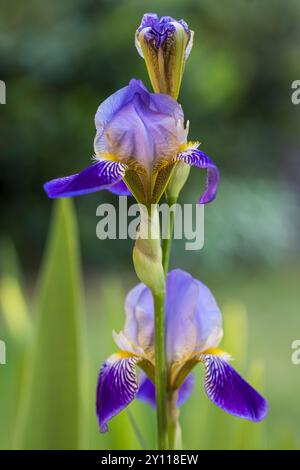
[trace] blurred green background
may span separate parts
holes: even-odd
[[[111,337],[111,329],[120,330],[123,324],[123,304],[126,293],[137,282],[131,262],[132,240],[101,241],[96,238],[96,208],[102,202],[118,203],[117,198],[106,191],[75,199],[76,217],[71,201],[58,204],[49,230],[53,204],[44,194],[42,184],[49,179],[79,171],[87,165],[93,153],[94,114],[101,101],[135,77],[141,79],[150,87],[143,60],[138,55],[133,44],[134,32],[144,12],[150,11],[185,19],[195,32],[194,48],[188,61],[179,99],[190,122],[190,139],[200,139],[204,151],[211,155],[221,171],[221,183],[217,200],[205,208],[205,247],[198,252],[185,250],[182,242],[174,242],[171,266],[186,269],[209,285],[224,313],[225,330],[224,347],[236,358],[235,365],[268,397],[270,410],[267,420],[260,424],[249,424],[226,415],[209,403],[203,392],[201,366],[197,372],[197,384],[192,397],[182,408],[183,439],[185,448],[260,448],[283,449],[300,447],[300,366],[291,364],[292,342],[300,337],[299,247],[300,183],[300,108],[291,103],[291,83],[300,78],[299,44],[300,38],[300,4],[298,0],[162,0],[158,1],[70,0],[46,2],[39,0],[1,0],[0,35],[0,79],[7,83],[7,105],[0,105],[0,200],[1,222],[0,271],[0,338],[6,342],[8,364],[0,366],[0,448],[59,448],[134,449],[140,446],[130,421],[135,420],[145,438],[147,447],[154,446],[155,415],[145,404],[136,403],[112,421],[108,435],[99,435],[94,414],[94,399],[98,370],[103,360],[115,350]],[[197,201],[205,177],[193,170],[181,198],[182,203]]]

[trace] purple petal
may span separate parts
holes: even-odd
[[[113,185],[121,181],[125,172],[125,165],[111,161],[99,161],[94,164],[80,173],[65,177],[52,180],[48,182],[44,185],[44,189],[49,198],[68,197],[91,193],[103,189],[109,189],[113,191],[115,189]]]
[[[170,271],[167,276],[166,291],[165,313],[166,317],[166,352],[168,363],[180,361],[194,352],[196,344],[197,334],[195,319],[195,312],[199,295],[199,290],[196,282],[191,275],[179,269]]]
[[[238,374],[226,360],[218,356],[207,354],[203,354],[201,359],[204,363],[206,372],[205,379],[205,387],[207,395],[212,402],[225,411],[235,416],[255,422],[260,421],[265,418],[268,410],[268,405],[266,400]]]
[[[146,88],[141,81],[137,80],[131,80],[128,86],[124,87],[113,94],[109,97],[98,107],[95,117],[95,124],[97,132],[94,142],[94,148],[96,153],[101,153],[106,152],[104,133],[107,125],[118,111],[131,100],[135,93],[140,93],[147,92]]]
[[[194,374],[190,373],[186,378],[185,380],[179,388],[179,391],[177,404],[178,406],[182,406],[187,400],[190,396],[193,390],[194,386]]]
[[[155,387],[153,383],[143,371],[140,373],[139,382],[139,387],[136,398],[139,400],[143,401],[150,405],[151,407],[155,408],[156,406]]]
[[[122,180],[107,188],[110,192],[119,196],[132,196],[131,192],[129,190],[124,182]]]
[[[217,347],[222,336],[222,316],[213,295],[207,286],[182,270],[176,269],[168,273],[166,289],[166,350],[168,362],[173,362],[180,361],[196,351],[202,351],[212,347]]]
[[[131,80],[128,86],[120,90],[111,96],[98,107],[95,120],[97,132],[94,143],[95,154],[100,155],[106,153],[113,155],[121,162],[136,161],[146,166],[161,159],[172,159],[181,142],[184,131],[184,118],[181,106],[169,96],[160,94],[149,93],[141,81]]]
[[[166,342],[166,352],[168,363],[180,361],[196,351],[201,351],[218,346],[222,335],[222,318],[221,313],[211,291],[202,283],[183,270],[177,269],[169,272],[167,276],[166,291],[165,314]],[[123,332],[129,342],[140,347],[149,354],[154,351],[154,311],[153,298],[149,289],[143,284],[139,284],[128,293],[125,304],[126,320]],[[125,349],[124,345],[120,343],[118,348]]]
[[[199,204],[205,204],[211,202],[215,199],[217,193],[219,180],[219,172],[216,166],[212,160],[203,152],[199,150],[195,149],[191,149],[182,152],[177,155],[177,159],[181,160],[190,165],[190,166],[194,166],[200,169],[207,169],[206,187],[205,191],[201,196],[199,200]]]
[[[148,13],[143,16],[140,26],[137,31],[140,32],[147,27],[147,38],[150,42],[154,41],[155,47],[158,48],[162,46],[167,39],[171,38],[173,34],[176,30],[175,25],[176,23],[181,25],[189,36],[189,38],[191,34],[189,28],[186,22],[182,20],[177,21],[177,20],[169,16],[164,16],[159,18],[157,14],[153,13]]]
[[[125,304],[126,320],[124,328],[124,334],[130,342],[140,347],[145,351],[149,352],[154,349],[154,307],[152,294],[148,288],[143,284],[137,284],[128,294],[126,298]]]
[[[143,371],[140,375],[139,385],[139,389],[137,395],[137,399],[138,399],[147,403],[154,408],[156,407],[155,388],[153,383]],[[190,396],[193,390],[194,386],[194,376],[191,372],[187,377],[183,383],[180,387],[178,391],[178,396],[177,405],[182,406],[187,400]]]
[[[97,389],[97,393],[96,408],[100,432],[105,432],[108,431],[107,422],[121,411],[135,398],[138,388],[136,373],[136,365],[139,359],[133,356],[122,357],[121,354],[114,354],[104,363],[100,371]]]

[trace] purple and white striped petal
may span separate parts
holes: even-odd
[[[140,400],[145,402],[154,408],[156,407],[155,388],[153,383],[144,372],[141,372],[139,380],[139,389],[136,397]],[[194,377],[193,373],[190,373],[182,384],[179,388],[178,393],[177,405],[182,406],[187,400],[190,396],[193,390],[194,386]]]
[[[217,355],[207,354],[202,354],[199,359],[205,364],[205,390],[210,400],[216,405],[232,415],[255,422],[260,421],[265,418],[268,410],[268,405],[266,400],[251,386],[241,377],[227,361],[226,359]]]
[[[96,409],[100,432],[104,432],[108,431],[107,422],[125,408],[135,398],[138,388],[138,383],[136,373],[136,368],[139,358],[135,356],[129,356],[128,354],[120,352],[113,355],[108,358],[103,365],[100,371],[97,388]]]
[[[124,191],[124,186],[119,186],[125,173],[125,165],[117,162],[103,160],[95,163],[81,172],[73,175],[52,180],[48,182],[44,185],[44,189],[49,198],[70,197],[86,194],[98,191],[98,190],[107,189],[118,194],[120,190]]]
[[[204,192],[201,196],[199,200],[199,204],[205,204],[211,202],[215,199],[217,193],[219,180],[219,172],[216,166],[212,160],[203,152],[197,149],[192,148],[182,152],[177,155],[176,160],[184,161],[186,163],[191,166],[194,166],[200,169],[207,169],[206,188]]]

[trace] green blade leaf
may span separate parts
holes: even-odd
[[[9,333],[14,340],[21,343],[27,340],[31,333],[31,321],[28,310],[27,303],[24,297],[21,272],[18,258],[14,244],[10,239],[6,239],[0,241],[0,310],[5,322]]]
[[[43,267],[42,269],[38,294],[36,328],[33,344],[33,349],[28,365],[24,387],[24,396],[21,406],[20,421],[15,444],[16,448],[33,449],[76,449],[80,447],[81,424],[81,390],[80,379],[81,363],[83,359],[80,332],[81,286],[80,277],[78,239],[73,207],[70,200],[60,200],[55,203],[55,210]]]

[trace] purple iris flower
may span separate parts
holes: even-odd
[[[180,407],[190,395],[193,388],[193,367],[199,363],[205,366],[205,388],[208,398],[219,407],[231,414],[254,422],[262,420],[266,416],[268,407],[266,400],[245,381],[229,364],[230,356],[218,348],[222,335],[222,315],[214,298],[208,287],[182,270],[173,270],[167,275],[166,290],[165,317],[166,351],[168,370],[168,390],[177,393],[177,403]],[[122,410],[135,398],[143,400],[155,407],[155,394],[154,377],[155,365],[154,342],[154,311],[152,295],[144,284],[139,284],[129,292],[125,304],[126,319],[123,331],[118,334],[114,333],[114,339],[120,351],[107,358],[100,371],[97,390],[97,413],[100,431],[108,431],[107,422]],[[138,382],[136,369],[138,364],[142,371]]]
[[[80,195],[106,189],[119,195],[134,195],[138,202],[145,204],[158,202],[165,189],[176,163],[181,161],[189,165],[203,169],[207,169],[207,182],[206,189],[200,199],[200,203],[207,203],[213,200],[216,195],[219,177],[217,168],[210,158],[197,148],[197,144],[187,142],[188,129],[184,125],[184,115],[181,107],[174,99],[167,95],[149,93],[141,81],[131,80],[129,85],[116,92],[100,105],[95,116],[96,136],[94,141],[95,161],[92,165],[79,173],[47,182],[43,187],[50,198],[67,197]]]

